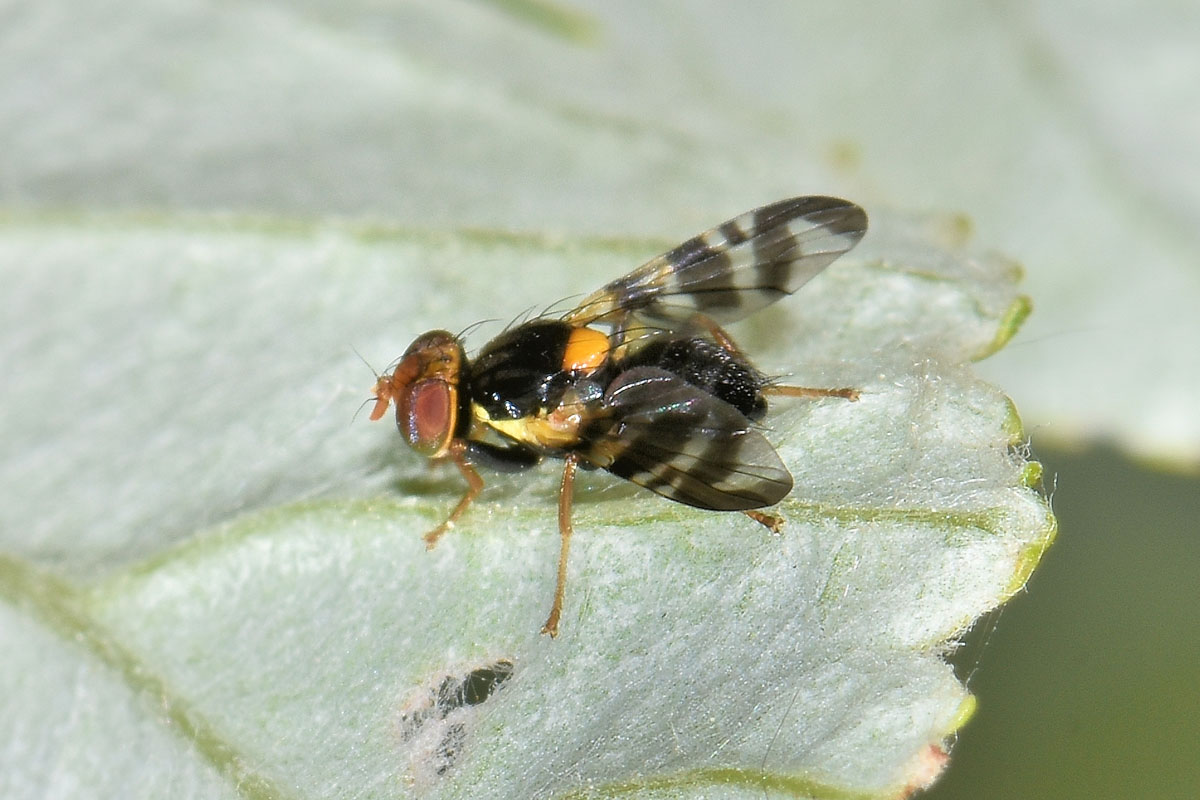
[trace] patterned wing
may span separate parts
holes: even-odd
[[[867,231],[867,216],[861,207],[844,200],[819,195],[789,199],[750,211],[691,239],[590,295],[564,319],[572,324],[617,323],[633,311],[651,320],[681,322],[698,312],[720,323],[735,321],[795,291],[842,254],[853,248]]]
[[[723,401],[696,388],[674,374],[658,368],[631,368],[617,377],[606,390],[604,400],[610,415],[605,418],[606,429],[588,436],[592,446],[585,455],[592,463],[672,500],[696,507],[717,510],[745,510],[774,505],[792,489],[792,477],[773,448],[741,413]]]

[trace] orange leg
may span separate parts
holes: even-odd
[[[782,529],[785,521],[782,517],[756,510],[744,510],[742,513],[764,526],[773,533],[779,533]]]
[[[465,458],[466,446],[460,441],[456,441],[451,444],[449,455],[467,482],[468,488],[457,505],[443,523],[423,536],[427,549],[432,549],[440,538],[449,528],[453,527],[458,518],[462,515],[484,487],[484,482],[478,473]]]
[[[707,331],[719,346],[730,353],[740,357],[745,358],[741,350],[729,334],[710,317],[701,313],[694,313],[691,318],[691,322]]]
[[[775,385],[769,384],[762,387],[761,391],[765,394],[793,397],[811,398],[838,397],[852,401],[856,401],[860,395],[858,389],[846,388],[826,389],[784,385]]]
[[[824,389],[784,385],[767,385],[762,388],[762,393],[782,396],[811,398],[838,397],[854,401],[859,398],[859,391],[851,388]],[[727,332],[712,319],[704,314],[697,313],[690,318],[697,325],[708,331],[718,345],[732,354],[745,358],[743,353]]]
[[[548,634],[552,637],[556,637],[564,598],[570,540],[573,532],[571,521],[571,511],[574,480],[579,457],[573,453],[566,456],[559,497],[558,520],[561,540],[555,594],[551,610],[541,632]]]
[[[772,395],[807,398],[839,397],[852,401],[857,401],[860,395],[858,390],[849,388],[827,389],[784,385],[765,385],[761,390],[764,395]],[[779,533],[782,529],[785,519],[776,515],[754,510],[748,510],[742,512],[766,527],[773,533]]]

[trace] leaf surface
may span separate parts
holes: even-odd
[[[809,385],[858,386],[861,400],[778,401],[765,430],[796,478],[796,489],[778,508],[788,523],[777,537],[742,516],[686,509],[601,473],[580,476],[565,617],[556,641],[537,633],[552,596],[556,550],[554,462],[525,475],[495,477],[461,523],[430,553],[419,537],[443,517],[463,489],[451,469],[428,470],[389,426],[350,420],[373,380],[350,346],[381,366],[419,332],[501,316],[471,336],[477,346],[528,305],[587,291],[656,252],[650,243],[381,230],[348,225],[280,227],[98,217],[11,220],[0,233],[0,267],[7,287],[3,361],[9,366],[0,454],[3,485],[19,488],[1,512],[0,636],[21,658],[6,662],[0,787],[6,797],[40,797],[71,780],[77,796],[171,796],[325,797],[514,797],[867,797],[891,795],[928,778],[945,740],[969,714],[973,702],[942,659],[954,636],[1021,586],[1055,531],[1010,400],[972,375],[970,362],[1007,341],[1024,306],[1010,265],[930,242],[923,222],[883,215],[870,239],[796,295],[734,331],[764,369]]]

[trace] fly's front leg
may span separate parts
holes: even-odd
[[[482,478],[466,458],[467,446],[462,440],[456,440],[450,445],[448,457],[453,461],[468,484],[468,488],[456,506],[444,522],[423,536],[427,549],[432,549],[443,534],[452,527],[482,490],[485,484]]]
[[[501,447],[484,442],[456,439],[451,443],[446,457],[453,461],[468,484],[468,488],[446,521],[423,537],[428,549],[432,549],[443,534],[450,529],[484,488],[485,483],[472,464],[479,463],[500,471],[512,472],[527,469],[539,463],[541,456],[536,452],[520,446]]]
[[[541,632],[548,634],[552,637],[556,637],[564,598],[567,573],[567,564],[570,542],[573,531],[571,520],[573,485],[578,462],[578,455],[571,453],[566,456],[559,497],[558,520],[561,540],[555,594],[551,610]]]

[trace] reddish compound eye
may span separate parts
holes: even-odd
[[[410,389],[407,397],[403,416],[406,436],[411,447],[418,452],[430,456],[438,455],[447,445],[452,437],[457,415],[453,389],[446,381],[435,378],[417,382]]]
[[[420,454],[433,458],[445,456],[454,437],[458,420],[458,384],[464,355],[457,338],[444,331],[432,331],[417,338],[407,350],[392,373],[379,377],[373,391],[375,404],[370,416],[372,420],[381,418],[391,403],[396,403],[396,423],[409,445]]]

